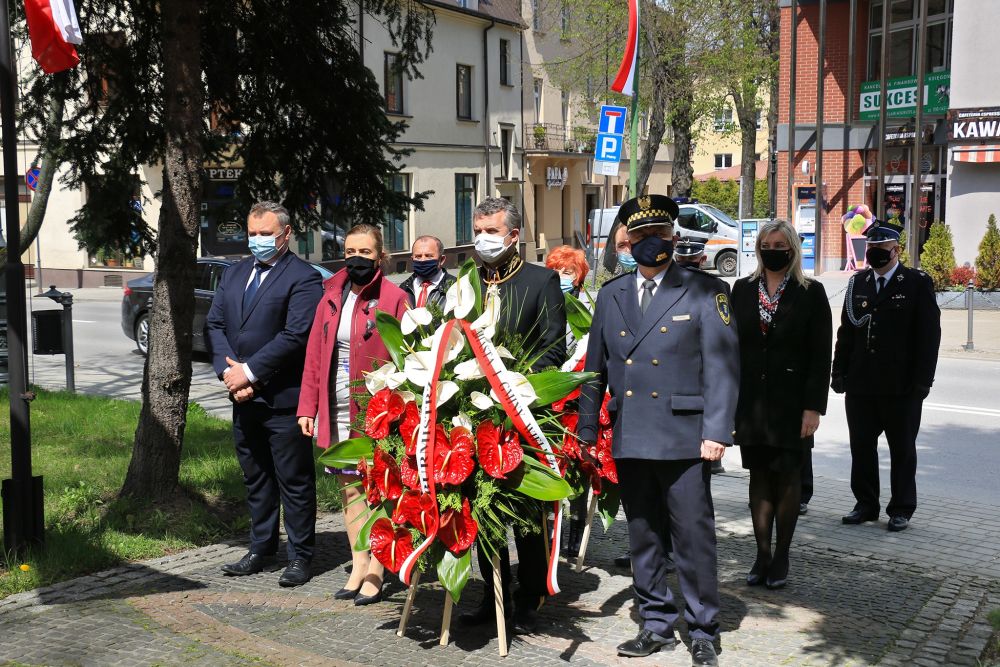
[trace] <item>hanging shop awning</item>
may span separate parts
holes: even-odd
[[[987,145],[979,145],[957,146],[952,147],[953,160],[957,162],[980,163],[991,163],[1000,162],[1000,144],[991,144]]]

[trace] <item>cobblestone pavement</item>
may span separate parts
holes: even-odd
[[[559,576],[564,592],[542,606],[539,634],[514,638],[507,658],[498,658],[495,628],[464,628],[454,621],[450,646],[437,646],[444,594],[431,575],[421,585],[405,638],[394,636],[406,591],[393,577],[386,586],[387,602],[363,608],[331,597],[345,581],[349,553],[339,516],[321,517],[314,580],[293,591],[276,586],[282,564],[256,576],[230,579],[219,574],[219,564],[240,558],[245,548],[239,540],[119,568],[0,600],[0,665],[381,665],[575,664],[580,665],[688,665],[691,661],[686,646],[642,660],[617,658],[614,647],[637,631],[628,572],[612,565],[625,545],[625,525],[618,521],[605,536],[597,526],[585,569],[579,574],[564,565]],[[718,529],[723,665],[975,665],[991,634],[985,615],[1000,604],[1000,514],[997,508],[924,497],[909,531],[892,535],[883,522],[850,528],[838,522],[849,492],[842,481],[817,479],[817,494],[796,535],[789,587],[779,592],[746,587],[742,581],[755,553],[746,506],[746,477],[740,472],[714,477]],[[470,609],[479,598],[481,583],[471,582],[456,612]],[[683,621],[679,636],[687,643]]]

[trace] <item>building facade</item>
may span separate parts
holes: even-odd
[[[740,167],[742,158],[742,142],[736,112],[731,100],[727,98],[725,106],[716,112],[713,117],[700,122],[697,135],[692,152],[692,168],[696,179],[709,178],[716,172],[732,173],[724,170]],[[756,160],[767,161],[769,128],[767,122],[767,110],[769,106],[769,96],[765,95],[760,101],[760,111],[757,117],[757,131],[755,148]]]

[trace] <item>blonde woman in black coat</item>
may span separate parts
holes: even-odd
[[[749,586],[764,584],[769,588],[784,587],[789,568],[789,550],[799,511],[802,463],[809,455],[821,415],[826,413],[832,349],[832,315],[825,291],[821,283],[808,279],[801,270],[801,246],[797,233],[787,221],[778,220],[761,225],[756,244],[758,268],[751,276],[737,280],[731,294],[740,340],[741,374],[735,441],[741,448],[743,467],[750,470],[749,498],[758,555],[746,579]],[[772,553],[772,531],[777,535]]]

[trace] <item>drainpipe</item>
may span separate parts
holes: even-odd
[[[527,219],[525,208],[525,189],[528,183],[527,176],[527,158],[524,147],[525,128],[524,121],[524,70],[524,34],[522,30],[519,34],[519,78],[520,92],[519,96],[520,102],[520,128],[522,132],[520,139],[522,155],[521,162],[520,210],[522,217],[522,221]],[[537,229],[537,221],[533,221],[536,231]]]
[[[489,93],[490,88],[489,83],[489,72],[488,39],[487,34],[496,24],[496,20],[490,19],[490,25],[483,29],[483,60],[484,82],[484,148],[486,168],[486,187],[484,191],[488,196],[492,196],[492,169],[490,155],[490,129],[491,125],[490,116]]]

